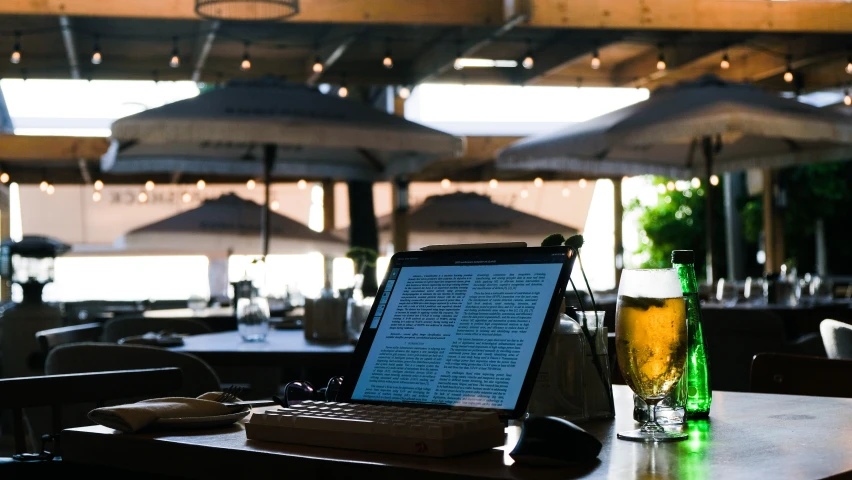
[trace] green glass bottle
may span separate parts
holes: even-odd
[[[686,377],[687,394],[686,407],[686,414],[687,420],[691,419],[708,418],[712,397],[712,392],[709,375],[709,367],[702,329],[702,318],[698,292],[698,284],[695,272],[694,259],[694,252],[690,250],[673,250],[672,255],[672,264],[676,268],[684,294],[687,310],[687,327],[688,335]]]

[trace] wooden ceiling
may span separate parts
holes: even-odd
[[[850,85],[852,76],[844,71],[852,51],[852,3],[832,1],[708,0],[468,0],[453,2],[442,0],[302,0],[300,14],[281,22],[220,22],[201,19],[193,12],[194,0],[5,0],[0,3],[0,49],[11,51],[20,32],[21,63],[0,62],[2,77],[192,80],[216,84],[230,79],[271,75],[309,84],[345,82],[349,86],[414,85],[425,81],[531,85],[635,86],[652,88],[710,72],[734,80],[753,82],[772,90],[804,93]],[[529,53],[535,60],[533,68],[452,68],[458,55],[520,61]],[[182,61],[178,68],[168,67],[175,41]],[[311,68],[317,55],[325,62],[325,71],[316,75]],[[382,60],[389,47],[395,64],[392,69],[383,68]],[[247,50],[253,67],[243,72],[238,66]],[[104,59],[95,66],[90,60],[96,43]],[[598,52],[602,67],[594,71],[589,65],[594,51]],[[782,80],[788,64],[794,71],[794,82]],[[655,67],[662,52],[667,68],[661,72]],[[719,64],[726,53],[731,67],[723,71]]]

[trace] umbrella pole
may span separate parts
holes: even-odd
[[[713,216],[712,185],[709,180],[712,174],[713,160],[713,151],[712,138],[703,136],[702,141],[703,152],[705,157],[705,175],[704,184],[706,189],[705,198],[705,202],[706,268],[706,280],[709,285],[715,285],[717,280],[714,274],[713,261],[713,243],[714,233]]]
[[[262,246],[262,255],[264,262],[269,252],[270,234],[270,194],[271,172],[275,159],[277,146],[274,144],[266,144],[264,147],[263,172],[264,190],[264,204],[262,212],[261,226]]]

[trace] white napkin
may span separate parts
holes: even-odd
[[[219,392],[210,392],[196,398],[182,397],[168,397],[146,400],[135,403],[97,408],[88,413],[88,418],[98,424],[124,432],[135,432],[148,426],[161,419],[188,417],[201,417],[225,415],[233,412],[233,407],[210,399],[218,396]]]

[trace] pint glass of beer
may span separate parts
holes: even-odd
[[[640,429],[617,433],[620,439],[644,442],[661,442],[683,440],[688,435],[676,429],[665,429],[656,422],[654,408],[676,385],[684,373],[687,348],[687,327],[685,302],[676,269],[624,269],[620,280],[616,310],[616,353],[619,366],[626,383],[647,405],[649,419]]]

